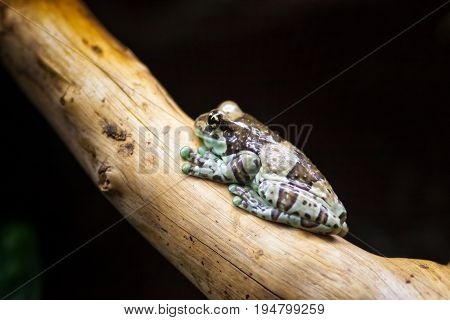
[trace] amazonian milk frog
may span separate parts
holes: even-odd
[[[325,178],[308,158],[297,148],[250,115],[243,112],[235,102],[225,101],[210,112],[200,115],[195,121],[195,134],[205,143],[196,152],[189,147],[183,147],[180,151],[181,157],[189,162],[183,164],[182,171],[186,174],[229,184],[229,191],[234,194],[233,204],[263,219],[286,224],[298,228],[321,234],[335,234],[343,236],[349,231],[346,222],[347,213],[344,207]]]

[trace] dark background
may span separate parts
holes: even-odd
[[[351,232],[387,256],[430,259],[442,263],[449,261],[449,202],[450,188],[448,176],[449,154],[450,14],[447,6],[410,30],[272,122],[280,124],[313,124],[314,128],[305,149],[306,153],[327,177],[348,209]],[[209,110],[224,99],[234,99],[246,110],[264,122],[436,8],[445,1],[357,1],[350,0],[304,1],[124,1],[86,1],[100,21],[147,65],[185,111],[192,117]],[[2,205],[0,220],[3,233],[30,239],[34,266],[28,274],[44,269],[121,217],[99,192],[52,130],[4,70],[0,68],[0,81],[2,97]],[[52,299],[105,298],[128,299],[180,299],[203,298],[202,294],[173,267],[125,221],[118,225],[31,283],[39,293],[31,296]],[[8,285],[13,288],[30,277],[22,275]],[[368,250],[366,246],[350,236],[348,240]]]

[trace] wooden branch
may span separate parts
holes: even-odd
[[[156,80],[131,52],[111,36],[79,1],[73,0],[8,1],[17,11],[0,4],[0,49],[2,60],[24,91],[56,130],[100,190],[138,231],[209,298],[270,299],[287,298],[330,299],[450,298],[450,268],[430,261],[388,258],[373,255],[338,237],[322,237],[284,226],[261,220],[231,206],[231,197],[225,186],[184,176],[179,169],[179,146],[193,145],[196,140],[191,132],[192,120],[181,111]]]

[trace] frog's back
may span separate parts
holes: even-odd
[[[298,185],[326,201],[334,211],[345,211],[329,183],[317,168],[304,153],[289,142],[281,138],[278,133],[271,130],[267,126],[248,114],[243,112],[239,109],[232,117],[229,116],[224,127],[228,129],[233,133],[228,136],[230,142],[226,154],[233,154],[246,149],[259,155],[261,162],[261,175],[267,178],[279,180],[284,180],[292,184]]]
[[[260,156],[263,168],[267,173],[276,174],[300,182],[311,184],[320,180],[325,180],[325,178],[303,152],[287,141],[280,137],[280,135],[272,130],[249,114],[242,113],[239,118],[234,119],[233,123],[237,124],[235,132],[238,133],[241,143],[237,144],[236,150],[230,150],[230,152],[235,152],[239,149],[245,149],[256,153]],[[243,130],[238,127],[247,129]]]
[[[262,166],[261,171],[262,175],[269,178],[282,179],[286,180],[291,184],[297,185],[302,189],[307,190],[328,203],[332,211],[340,213],[345,211],[342,204],[333,190],[331,186],[324,176],[304,153],[287,141],[283,140],[276,143],[269,143],[262,145],[259,154]]]
[[[259,154],[264,170],[268,173],[280,175],[289,179],[309,184],[312,184],[320,180],[325,180],[325,178],[311,161],[307,158],[305,154],[287,141],[283,140],[277,143],[268,143],[262,146]]]

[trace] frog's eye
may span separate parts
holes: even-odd
[[[222,113],[215,111],[214,111],[210,113],[208,117],[208,123],[211,127],[215,128],[219,126],[221,124],[223,115],[222,114]]]

